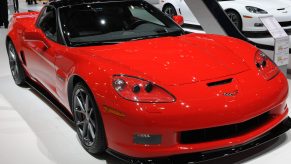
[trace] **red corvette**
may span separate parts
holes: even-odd
[[[262,52],[252,45],[237,39],[217,35],[195,34],[187,34],[170,18],[146,2],[138,0],[104,1],[95,0],[90,2],[66,1],[58,1],[47,4],[40,13],[34,12],[15,14],[10,24],[7,39],[7,47],[11,71],[16,84],[20,86],[25,85],[27,80],[32,81],[43,88],[48,92],[72,114],[78,135],[83,146],[89,153],[96,154],[109,150],[112,154],[117,154],[137,159],[158,158],[193,153],[215,151],[239,147],[238,151],[253,147],[250,143],[262,143],[275,137],[284,132],[281,125],[288,120],[288,109],[286,103],[288,92],[288,85],[285,77],[274,63]],[[175,17],[176,22],[181,22],[181,17]]]

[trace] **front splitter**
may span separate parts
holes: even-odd
[[[195,163],[212,160],[218,158],[234,155],[251,149],[255,148],[273,140],[279,137],[286,132],[291,129],[291,118],[289,117],[288,117],[278,125],[266,133],[259,137],[251,141],[244,144],[238,145],[233,147],[229,147],[221,149],[214,150],[196,153],[178,155],[168,156],[170,157],[152,158],[145,159],[143,158],[136,158],[127,156],[110,149],[107,150],[108,153],[117,158],[127,163],[138,164],[182,164]]]

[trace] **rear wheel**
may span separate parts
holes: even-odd
[[[242,21],[241,17],[239,13],[233,10],[227,10],[226,12],[228,16],[235,26],[240,30],[242,30]]]
[[[72,106],[74,117],[77,133],[82,145],[89,153],[94,154],[99,154],[104,152],[107,146],[104,128],[100,113],[98,109],[92,94],[86,84],[82,82],[78,82],[74,88],[73,93],[72,102]]]
[[[9,61],[10,69],[14,80],[17,85],[22,87],[26,86],[26,81],[25,83],[26,77],[25,72],[23,67],[19,59],[19,57],[15,48],[12,42],[13,41],[9,41],[11,40],[7,41],[7,45],[6,45]]]
[[[166,4],[163,8],[163,12],[167,14],[170,18],[174,18],[172,17],[177,15],[177,12],[174,6],[170,4]]]

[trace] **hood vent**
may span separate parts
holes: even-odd
[[[228,84],[232,82],[233,80],[233,78],[228,78],[230,79],[227,79],[219,81],[208,83],[207,84],[208,87],[212,87],[222,85]]]

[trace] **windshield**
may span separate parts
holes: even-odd
[[[154,37],[169,36],[180,35],[185,32],[167,16],[146,2],[140,1],[123,1],[121,2],[107,2],[69,6],[60,8],[60,17],[63,31],[66,38],[69,42],[71,46],[77,46],[93,44],[106,44],[115,43],[123,41],[152,38]]]

